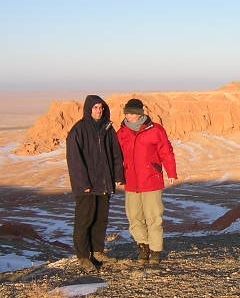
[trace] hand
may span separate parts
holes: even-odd
[[[88,193],[92,190],[89,188],[87,189],[85,189],[84,192]]]
[[[173,185],[175,183],[176,179],[174,178],[168,178],[168,181],[170,185]]]
[[[120,182],[115,182],[116,188],[118,190],[124,191],[124,184],[123,184]]]

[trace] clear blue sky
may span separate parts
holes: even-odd
[[[85,0],[0,0],[0,91],[55,90],[103,90],[126,91],[201,90],[214,89],[223,84],[240,79],[240,0],[234,0],[132,0]]]

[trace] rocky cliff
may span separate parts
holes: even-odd
[[[231,84],[217,91],[201,92],[178,92],[156,93],[137,93],[119,94],[113,95],[106,100],[110,106],[112,122],[117,130],[123,118],[123,106],[129,99],[134,97],[143,100],[145,107],[145,112],[151,116],[153,120],[162,124],[166,129],[171,139],[185,139],[191,137],[192,133],[201,132],[207,132],[217,135],[227,135],[240,131],[240,90],[236,84],[234,88]],[[53,102],[47,114],[42,116],[28,132],[22,145],[17,149],[16,153],[22,155],[32,155],[55,150],[66,137],[71,128],[82,116],[83,102],[70,101],[68,102]]]

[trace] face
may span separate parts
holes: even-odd
[[[133,123],[135,123],[140,119],[141,115],[137,114],[131,114],[127,113],[126,115],[125,113],[125,118],[126,118],[128,122]]]
[[[91,115],[94,120],[100,120],[102,118],[104,107],[103,109],[102,103],[97,103],[99,104],[95,104],[92,108],[92,112]]]

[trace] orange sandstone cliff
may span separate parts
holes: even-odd
[[[110,106],[112,122],[117,130],[123,118],[123,107],[127,100],[134,97],[140,99],[144,102],[146,114],[149,114],[154,121],[162,124],[165,128],[171,139],[185,139],[191,137],[191,133],[202,132],[207,132],[211,134],[222,135],[228,135],[240,131],[240,89],[238,85],[234,87],[230,84],[216,91],[202,92],[176,92],[154,93],[139,93],[119,94],[113,95],[106,100]],[[53,102],[47,114],[42,116],[35,124],[34,126],[27,131],[24,143],[16,150],[16,154],[25,155],[32,155],[55,150],[66,137],[71,128],[82,116],[83,102],[70,101],[68,102]]]

